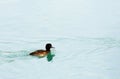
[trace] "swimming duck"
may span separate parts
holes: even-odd
[[[50,49],[55,47],[52,47],[52,44],[48,43],[47,43],[45,47],[47,49],[45,50],[37,50],[35,51],[30,53],[29,55],[41,57],[45,57],[47,55],[51,52]]]

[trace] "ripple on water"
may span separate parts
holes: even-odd
[[[112,38],[87,38],[71,37],[73,38],[67,37],[57,37],[53,39],[53,38],[38,39],[26,40],[7,41],[0,40],[0,47],[3,48],[7,47],[8,45],[8,49],[9,51],[6,51],[1,49],[0,54],[0,59],[1,63],[0,64],[7,62],[12,62],[17,59],[21,59],[19,60],[25,59],[23,60],[27,59],[31,59],[31,56],[29,56],[29,53],[34,50],[39,49],[41,46],[43,49],[46,42],[50,42],[54,44],[56,48],[56,61],[61,61],[65,60],[68,61],[74,58],[85,56],[98,53],[103,52],[106,50],[107,50],[114,47],[120,47],[120,41],[118,40],[116,40]],[[10,52],[9,48],[10,45],[12,45],[12,48],[19,48],[24,49],[26,50],[15,51],[11,50]],[[6,47],[3,47],[4,46]]]

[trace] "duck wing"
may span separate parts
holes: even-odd
[[[35,51],[30,53],[29,55],[34,55],[40,53],[45,52],[45,50],[37,50]]]

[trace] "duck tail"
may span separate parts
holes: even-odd
[[[28,55],[33,55],[34,53],[33,52]]]

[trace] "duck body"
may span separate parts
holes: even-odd
[[[45,50],[37,50],[33,52],[32,51],[29,55],[41,57],[45,57],[46,56],[51,52],[50,49],[54,47],[51,46],[53,45],[49,43],[47,44],[46,44],[45,48],[47,49]]]
[[[37,50],[31,53],[30,54],[30,55],[35,56],[41,57],[45,57],[50,51],[42,50]]]

